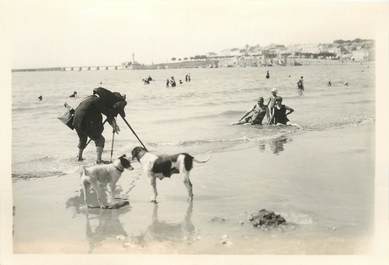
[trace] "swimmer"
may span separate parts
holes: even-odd
[[[273,113],[270,119],[271,121],[274,117],[274,124],[277,125],[282,125],[295,126],[299,128],[303,128],[300,125],[293,123],[290,122],[287,116],[294,112],[294,109],[282,104],[282,97],[277,96],[275,100],[276,103],[275,104]]]
[[[263,118],[266,116],[268,121],[269,121],[269,113],[268,109],[266,105],[264,105],[264,98],[260,97],[258,100],[257,104],[254,105],[252,109],[246,112],[238,122],[233,125],[238,125],[248,123],[249,123],[253,125],[259,124],[257,125],[262,125]]]
[[[298,93],[300,96],[303,95],[304,87],[303,80],[303,76],[301,76],[297,83]]]
[[[77,91],[74,91],[73,94],[70,95],[69,98],[75,98],[77,95]]]
[[[271,116],[273,113],[273,108],[275,104],[275,100],[277,96],[278,90],[276,88],[272,88],[271,93],[271,97],[269,98],[267,106],[268,106],[269,115]]]
[[[171,87],[176,87],[176,82],[174,78],[174,76],[172,76],[170,80],[170,83]]]

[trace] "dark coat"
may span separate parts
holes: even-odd
[[[106,115],[108,119],[112,119],[114,117],[114,113],[112,109],[106,107],[102,99],[102,98],[92,95],[83,100],[75,110],[75,113],[73,123],[74,128],[78,131],[83,132],[88,135],[95,136],[99,135],[103,132],[104,128],[102,122],[102,114]]]
[[[107,117],[108,121],[110,121],[120,113],[124,118],[125,114],[123,108],[119,108],[118,103],[121,102],[125,102],[124,98],[120,94],[116,92],[112,92],[102,87],[99,87],[93,90],[94,95],[90,96],[84,99],[75,110],[75,113],[73,123],[74,128],[79,132],[86,134],[93,139],[100,135],[104,129],[102,121],[102,113]]]
[[[98,94],[99,96],[102,100],[104,105],[108,108],[112,108],[115,117],[119,114],[125,118],[125,114],[124,109],[120,108],[116,108],[117,103],[121,101],[124,101],[124,98],[117,92],[112,92],[102,87],[98,87],[93,90],[93,94]]]

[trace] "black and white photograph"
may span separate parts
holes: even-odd
[[[371,255],[375,253],[376,213],[376,132],[377,62],[381,53],[377,52],[378,38],[387,36],[378,30],[389,16],[389,3],[384,1],[263,1],[259,0],[197,1],[160,0],[76,1],[18,0],[7,4],[7,15],[0,22],[7,30],[9,42],[10,108],[10,173],[1,177],[9,183],[10,189],[9,212],[3,211],[11,220],[9,245],[13,254],[85,254],[89,257],[99,254],[150,255]]]

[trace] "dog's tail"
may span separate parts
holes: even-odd
[[[195,161],[197,163],[205,163],[209,161],[211,157],[210,153],[209,155],[208,153],[208,158],[204,160],[199,160],[194,157],[193,156],[193,161]]]

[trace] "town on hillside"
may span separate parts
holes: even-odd
[[[169,63],[165,63],[148,65],[138,64],[135,60],[123,63],[122,66],[129,69],[148,69],[181,68],[206,67],[212,68],[225,67],[254,67],[279,65],[283,66],[288,65],[325,64],[360,63],[374,61],[374,40],[357,38],[353,40],[336,40],[331,43],[309,44],[297,44],[288,46],[280,44],[273,44],[266,46],[255,45],[253,46],[247,45],[241,48],[235,48],[225,49],[219,52],[211,52],[201,55],[196,55],[182,58],[172,57]]]
[[[375,47],[374,40],[357,38],[353,40],[336,40],[331,43],[307,44],[296,44],[287,46],[280,44],[274,44],[263,46],[258,44],[253,46],[247,45],[241,48],[231,48],[222,50],[218,52],[209,52],[205,54],[182,57],[172,57],[169,62],[153,64],[144,64],[140,63],[135,60],[135,54],[132,54],[132,59],[117,65],[103,65],[76,66],[24,69],[13,69],[12,72],[25,71],[72,71],[127,70],[162,69],[189,68],[209,68],[240,67],[285,66],[289,65],[294,66],[317,64],[337,64],[360,63],[367,63],[375,60]]]

